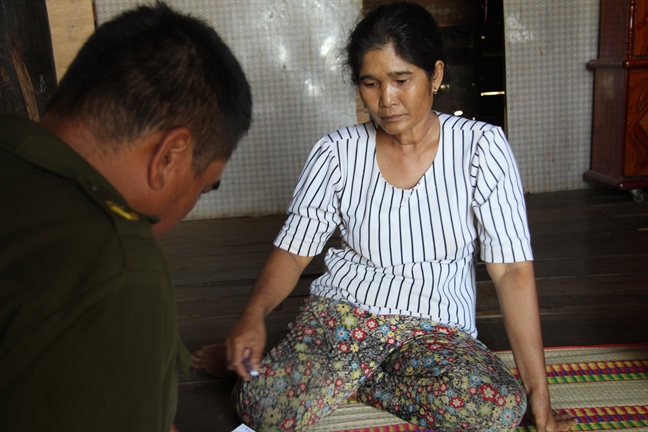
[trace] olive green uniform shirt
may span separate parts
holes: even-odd
[[[188,369],[189,355],[180,341],[176,326],[176,312],[169,272],[163,253],[153,238],[151,226],[155,219],[134,212],[115,188],[98,172],[72,149],[45,128],[20,117],[0,114],[0,429],[10,431],[86,431],[99,430],[122,431],[169,431],[176,409],[178,373]]]

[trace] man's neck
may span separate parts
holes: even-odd
[[[147,162],[142,148],[137,145],[133,145],[116,152],[102,150],[106,148],[84,124],[74,119],[63,118],[47,113],[39,121],[40,125],[46,128],[56,135],[98,171],[122,194],[129,204],[133,205],[137,200],[141,186],[141,181],[145,181],[146,169],[141,169],[139,164]],[[138,175],[132,173],[141,173],[138,179]]]

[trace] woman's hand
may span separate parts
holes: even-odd
[[[235,370],[240,377],[248,382],[251,378],[248,367],[249,366],[256,370],[261,361],[266,341],[265,317],[283,301],[287,298],[296,285],[305,267],[311,262],[312,258],[296,255],[279,248],[275,247],[271,253],[260,273],[250,297],[236,324],[225,341],[227,352],[227,367],[231,370]],[[249,364],[242,363],[245,359]]]
[[[506,330],[509,339],[516,364],[526,393],[529,406],[527,412],[535,423],[538,432],[553,431],[563,431],[575,425],[576,421],[568,414],[554,414],[551,408],[542,340],[539,310],[532,261],[503,264],[487,263],[487,269],[494,283],[496,288]]]
[[[244,311],[227,338],[225,344],[227,351],[227,369],[235,371],[244,380],[248,382],[251,378],[249,367],[256,371],[261,361],[266,341],[266,332],[263,313],[248,311]],[[243,362],[247,360],[247,365]]]
[[[535,424],[538,432],[549,432],[566,431],[577,424],[577,420],[572,417],[568,412],[560,412],[551,409],[548,397],[536,396],[534,392],[528,395],[528,409],[527,414]]]

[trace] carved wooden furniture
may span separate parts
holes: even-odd
[[[637,202],[646,200],[646,192],[642,189],[648,187],[648,0],[601,0],[600,13],[599,58],[588,62],[587,67],[595,71],[591,167],[583,176],[586,180],[617,189],[630,191]]]

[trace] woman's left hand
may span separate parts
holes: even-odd
[[[536,425],[537,432],[549,432],[566,431],[577,424],[577,420],[573,418],[571,414],[567,412],[560,412],[551,409],[549,398],[545,398],[541,396],[534,397],[533,393],[528,394],[528,409],[527,414]]]
[[[529,407],[527,413],[535,423],[538,432],[546,432],[565,431],[577,423],[569,413],[554,413],[551,407],[546,371],[542,340],[539,309],[532,261],[500,264],[487,263],[487,269],[496,287],[505,326],[516,364],[526,392]]]

